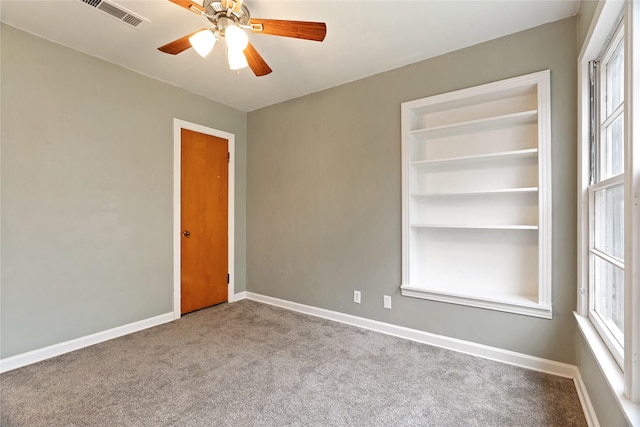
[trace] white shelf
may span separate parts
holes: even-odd
[[[429,160],[414,161],[409,163],[413,166],[435,166],[480,161],[487,161],[505,159],[512,159],[534,157],[538,155],[538,148],[532,148],[530,149],[516,150],[491,153],[476,155],[464,156],[448,158]]]
[[[519,194],[538,193],[538,187],[523,187],[521,188],[495,189],[493,190],[483,190],[459,192],[446,192],[438,193],[434,192],[420,193],[414,193],[410,195],[413,197],[447,197],[470,196],[488,195],[511,194]]]
[[[536,225],[510,225],[498,224],[494,225],[486,224],[411,224],[411,228],[432,228],[455,229],[475,229],[498,230],[538,230],[539,227]]]
[[[538,116],[538,110],[530,110],[515,113],[462,122],[446,125],[413,130],[409,133],[415,138],[420,139],[438,138],[485,130],[486,129],[532,123],[536,123]]]

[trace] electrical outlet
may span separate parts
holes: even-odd
[[[392,307],[391,296],[385,295],[383,297],[383,305],[385,309],[391,309]]]
[[[354,303],[360,304],[361,302],[361,292],[357,290],[354,290],[354,292],[353,299]]]

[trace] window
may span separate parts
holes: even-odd
[[[589,317],[619,365],[623,365],[624,330],[624,135],[624,26],[620,25],[606,45],[602,55],[590,64],[591,97],[590,108],[590,182],[588,191],[589,205]]]
[[[640,425],[640,365],[637,358],[640,353],[640,51],[640,2],[632,1],[605,0],[597,3],[594,16],[578,60],[579,99],[578,192],[579,226],[578,231],[578,304],[576,316],[578,327],[626,418],[631,425]]]

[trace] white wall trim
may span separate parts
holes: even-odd
[[[170,312],[150,318],[117,327],[60,343],[34,350],[24,353],[2,359],[0,359],[0,373],[6,372],[15,369],[35,363],[70,352],[139,331],[170,322],[174,320],[174,314]]]
[[[235,240],[235,134],[174,118],[174,139],[173,194],[173,276],[174,298],[174,318],[180,318],[181,314],[180,303],[181,280],[180,276],[181,268],[180,260],[181,222],[181,128],[221,138],[228,140],[228,148],[230,155],[228,174],[228,269],[230,276],[228,287],[228,302],[233,302],[235,295],[235,268],[234,254]]]
[[[577,369],[574,365],[567,364],[511,351],[444,336],[373,320],[284,300],[250,292],[246,292],[246,299],[257,301],[302,313],[355,326],[393,336],[439,347],[512,365],[568,378],[575,378]]]
[[[640,406],[640,202],[640,51],[640,4],[636,1],[627,2],[626,17],[625,61],[627,86],[625,111],[628,115],[624,118],[627,137],[626,143],[627,155],[625,183],[625,247],[624,251],[625,279],[624,297],[625,301],[625,341],[624,346],[626,351],[624,364],[625,376],[625,393],[628,398]]]
[[[578,396],[582,406],[588,426],[591,427],[600,427],[600,425],[594,408],[591,402],[586,386],[583,381],[582,377],[578,369],[576,367],[576,375],[574,378],[574,382]]]
[[[239,301],[245,299],[247,299],[247,292],[245,291],[237,293],[236,293],[234,297],[234,302]]]

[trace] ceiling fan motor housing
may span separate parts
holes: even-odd
[[[237,12],[222,5],[221,1],[208,0],[204,0],[203,7],[206,9],[205,13],[207,18],[217,29],[222,30],[228,25],[232,24],[241,25],[248,25],[250,18],[250,13],[247,7],[243,4]]]

